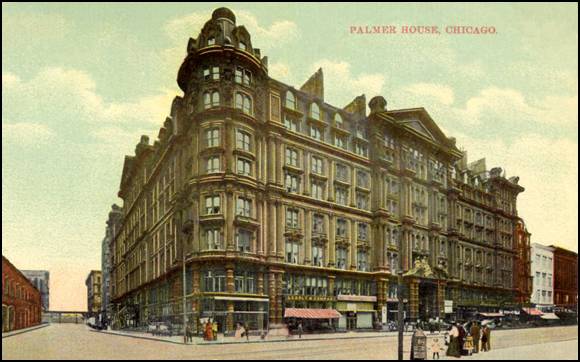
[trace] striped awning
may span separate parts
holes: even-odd
[[[535,308],[523,308],[523,311],[529,315],[536,316],[541,316],[544,314],[541,311]]]
[[[489,318],[497,318],[504,317],[504,314],[502,313],[479,313],[481,316]]]
[[[337,311],[333,309],[316,309],[286,308],[285,311],[284,317],[287,318],[315,319],[337,319],[341,317],[341,314]]]

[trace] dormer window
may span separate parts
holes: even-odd
[[[310,109],[310,117],[316,120],[320,120],[320,109],[317,103],[312,103]]]
[[[220,76],[220,68],[217,66],[205,66],[203,69],[203,74],[204,80],[208,81],[211,80],[219,80]]]
[[[208,37],[207,44],[209,46],[211,46],[216,44],[216,40],[215,37],[210,37],[209,39]]]
[[[285,107],[290,109],[295,110],[296,108],[296,99],[294,95],[291,91],[287,91],[286,93],[285,102]]]
[[[343,128],[343,119],[339,113],[336,113],[334,118],[335,126],[339,128]]]
[[[247,49],[247,48],[246,44],[242,41],[240,41],[239,44],[239,48],[244,51],[248,50]]]
[[[241,67],[236,67],[235,74],[235,82],[239,84],[250,85],[252,78],[252,72]]]

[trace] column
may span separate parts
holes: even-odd
[[[275,273],[270,270],[269,274],[268,283],[269,305],[269,320],[270,324],[276,324],[276,314],[277,304],[276,281],[276,277]]]
[[[277,257],[284,258],[285,245],[284,244],[284,214],[283,206],[281,202],[277,200],[276,205],[276,241],[277,247],[276,246],[277,253]]]
[[[283,174],[283,165],[284,159],[283,148],[283,144],[281,139],[278,135],[276,138],[276,168],[275,172],[276,176],[276,184],[281,185],[285,184],[284,183]]]
[[[350,194],[350,206],[355,208],[356,204],[356,172],[357,170],[353,163],[352,165],[351,163],[350,172],[351,179]]]
[[[333,217],[325,213],[324,218],[324,232],[326,236],[327,240],[327,242],[323,245],[324,255],[323,262],[323,266],[328,266],[329,260],[329,255],[330,251],[328,250],[330,245],[330,240],[329,242],[330,236],[330,219]]]
[[[229,300],[228,302],[227,300],[227,306],[226,327],[226,331],[230,332],[235,331],[234,324],[234,301]]]
[[[282,297],[283,297],[283,272],[280,272],[276,274],[276,287],[277,299],[276,297],[277,303],[277,307],[276,322],[279,324],[283,322],[283,309],[284,309]]]
[[[275,183],[275,177],[276,165],[275,161],[276,157],[276,150],[274,138],[271,135],[268,139],[267,163],[268,165],[266,175],[267,173],[267,182],[270,183]]]
[[[226,207],[225,232],[224,236],[227,247],[225,248],[230,251],[235,250],[235,241],[233,225],[234,220],[235,202],[233,192],[230,188],[229,190],[226,190]]]
[[[336,263],[336,216],[332,214],[329,217],[329,225],[328,244],[327,242],[328,250],[328,267],[334,267]]]
[[[311,194],[310,185],[310,153],[306,150],[304,150],[303,153],[304,176],[304,186],[303,191],[304,195],[308,196]]]
[[[312,224],[313,214],[311,210],[307,209],[305,212],[305,218],[304,241],[304,258],[303,263],[306,265],[310,265],[312,258],[312,234],[313,226]]]
[[[334,162],[333,163],[330,159],[326,160],[328,166],[327,169],[327,174],[329,182],[328,187],[328,201],[333,202],[335,201],[334,180],[335,170],[334,172],[335,167]]]
[[[268,236],[268,242],[269,246],[268,255],[271,256],[275,256],[276,254],[276,210],[275,205],[273,200],[269,200],[269,213],[267,222]]]
[[[437,308],[436,315],[441,319],[445,318],[445,296],[446,292],[445,288],[446,286],[445,282],[441,281],[438,281],[437,286]]]
[[[357,268],[357,248],[356,227],[356,223],[353,219],[349,222],[351,238],[350,247],[350,258],[351,262],[350,269],[352,270],[356,270]]]
[[[413,321],[417,321],[419,314],[419,282],[415,279],[411,279],[409,282],[409,301],[410,319]]]

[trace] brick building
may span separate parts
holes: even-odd
[[[42,304],[41,293],[35,287],[9,260],[2,256],[2,288],[3,292],[2,297],[2,331],[6,332],[30,327],[41,323]]]
[[[554,257],[554,304],[559,308],[577,311],[578,297],[578,254],[572,251],[556,246],[552,245]]]
[[[247,322],[254,331],[285,322],[286,310],[331,309],[340,312],[339,328],[371,328],[374,322],[394,318],[397,298],[396,272],[405,272],[407,315],[411,320],[444,317],[446,304],[460,317],[476,312],[516,308],[521,300],[529,300],[529,234],[522,234],[522,245],[514,242],[518,222],[516,198],[524,189],[516,176],[508,178],[499,166],[488,170],[484,159],[468,163],[467,154],[456,147],[455,139],[446,136],[424,108],[390,110],[381,95],[369,100],[361,95],[342,108],[324,102],[323,70],[318,70],[298,89],[268,76],[268,60],[252,43],[250,35],[228,8],[216,9],[197,37],[188,39],[187,54],[177,76],[183,95],[174,99],[170,113],[153,144],[144,135],[132,155],[126,156],[118,194],[123,200],[123,219],[112,243],[111,297],[117,311],[116,326],[141,325],[155,319],[181,324],[183,294],[189,319],[216,318],[221,329],[232,331],[235,321]],[[182,259],[186,262],[185,291],[182,286]]]

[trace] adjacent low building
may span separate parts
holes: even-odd
[[[105,236],[102,241],[101,269],[102,273],[101,300],[101,321],[109,321],[112,310],[112,307],[110,302],[111,288],[111,274],[112,264],[111,243],[119,228],[120,222],[122,219],[122,208],[115,204],[114,203],[111,207],[106,224]]]
[[[554,303],[558,309],[573,311],[577,312],[578,300],[578,253],[565,249],[561,247],[552,245],[554,257]]]
[[[533,303],[541,310],[547,310],[552,308],[554,304],[554,248],[549,246],[542,245],[534,242],[532,245],[532,256],[531,254],[532,264],[531,274],[533,277],[533,291],[531,301]]]
[[[31,327],[41,323],[42,304],[41,293],[8,259],[2,256],[2,321],[3,325],[2,329],[3,333],[15,330]]]
[[[87,290],[87,311],[89,317],[98,317],[101,313],[101,309],[102,301],[101,297],[102,287],[102,275],[101,271],[96,270],[92,270],[89,274],[85,282]]]
[[[465,152],[458,149],[455,139],[445,135],[425,108],[390,110],[384,97],[376,96],[368,101],[363,94],[342,108],[325,102],[323,70],[318,70],[300,87],[290,86],[268,76],[268,60],[252,43],[251,35],[228,8],[216,9],[197,37],[189,39],[186,56],[177,76],[183,95],[174,99],[170,113],[153,144],[145,135],[136,146],[134,155],[126,156],[118,194],[123,201],[123,218],[112,243],[111,296],[116,315],[114,326],[144,325],[153,320],[180,325],[184,311],[191,322],[210,317],[218,322],[221,331],[232,331],[236,322],[245,322],[254,330],[273,328],[292,318],[341,315],[333,322],[343,329],[368,328],[396,317],[397,272],[404,272],[406,315],[412,320],[440,317],[469,318],[473,313],[517,309],[519,302],[529,300],[531,280],[529,274],[529,236],[517,211],[517,197],[524,190],[517,177],[507,177],[500,167],[488,169],[484,159],[469,163]]]
[[[23,275],[27,277],[36,288],[40,291],[42,299],[42,305],[43,311],[49,311],[49,305],[50,291],[49,289],[50,275],[49,271],[41,270],[22,270]]]

